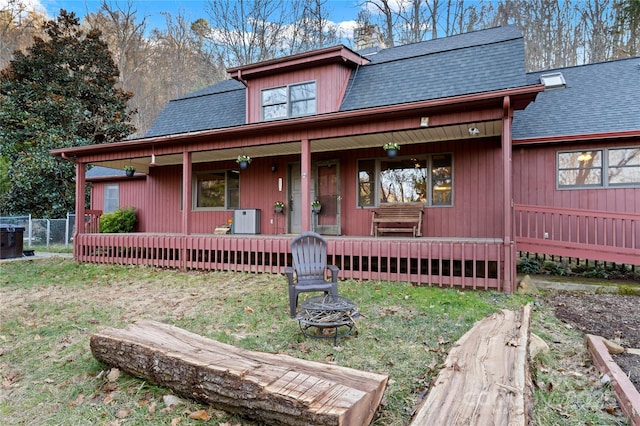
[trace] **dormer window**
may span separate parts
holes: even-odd
[[[284,86],[262,90],[261,97],[262,119],[266,121],[292,117],[296,117],[310,115],[316,113],[316,81]]]

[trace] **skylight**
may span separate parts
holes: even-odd
[[[541,74],[540,79],[541,83],[545,85],[545,89],[549,89],[562,87],[566,87],[566,82],[561,72],[555,72],[553,73]]]

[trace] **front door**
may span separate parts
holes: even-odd
[[[340,196],[339,191],[340,185],[339,164],[336,160],[312,165],[311,200],[319,200],[322,206],[320,213],[311,213],[312,230],[319,233],[329,235],[340,235]],[[301,176],[299,164],[292,164],[289,169],[289,205],[287,210],[290,233],[298,233],[302,232],[301,217]]]
[[[312,222],[315,227],[315,231],[321,234],[330,235],[340,235],[341,228],[340,224],[341,198],[339,189],[340,185],[339,163],[336,161],[325,162],[317,163],[314,171],[315,183],[315,196],[314,200],[318,200],[321,205],[321,210],[316,214],[313,213]]]

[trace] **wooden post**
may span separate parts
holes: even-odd
[[[512,173],[512,118],[513,112],[510,103],[510,96],[505,96],[503,100],[502,136],[503,180],[503,192],[504,196],[503,203],[503,219],[504,273],[503,277],[504,285],[503,291],[507,293],[512,293],[516,288],[516,271],[514,233],[514,215],[513,196]]]
[[[301,219],[302,231],[312,231],[311,220],[311,152],[310,141],[304,138],[301,142],[301,201],[302,205],[301,212],[302,216]]]
[[[74,259],[77,258],[79,254],[79,245],[77,235],[81,233],[85,233],[85,214],[86,210],[85,203],[86,179],[86,164],[81,162],[76,162],[76,185],[75,192],[76,198],[75,202],[76,206],[75,228],[73,246]]]

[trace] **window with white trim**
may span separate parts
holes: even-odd
[[[193,208],[195,210],[202,209],[206,210],[217,209],[230,209],[239,208],[239,174],[237,171],[229,170],[224,171],[198,172],[194,174],[194,185]]]
[[[433,154],[414,158],[382,159],[359,160],[358,165],[358,207],[373,207],[383,204],[421,202],[428,206],[452,206],[453,176],[452,154]]]
[[[119,184],[108,184],[104,186],[103,213],[110,213],[116,211],[119,207]]]
[[[558,170],[557,179],[558,189],[571,189],[593,187],[640,186],[640,148],[635,147],[616,148],[576,151],[558,152],[557,159]]]
[[[261,91],[261,109],[262,119],[265,121],[291,117],[296,117],[314,114],[316,113],[316,82],[305,82],[307,83],[296,84],[268,89]]]

